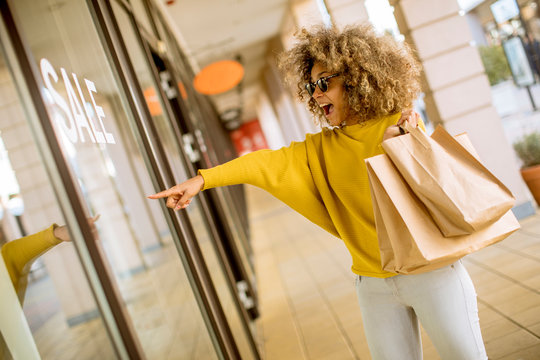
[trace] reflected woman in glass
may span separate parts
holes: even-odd
[[[31,267],[35,260],[49,250],[61,243],[71,241],[67,225],[60,226],[53,224],[46,229],[31,235],[8,242],[1,247],[0,266],[0,335],[0,359],[9,358],[9,353],[15,357],[28,358],[39,358],[33,339],[22,312],[22,306],[24,299]],[[99,215],[88,220],[92,229],[95,229],[94,224],[98,219]]]
[[[28,277],[32,265],[36,259],[55,246],[63,242],[71,241],[68,229],[66,225],[60,226],[56,224],[52,224],[49,228],[25,237],[11,241],[3,245],[1,249],[2,258],[10,277],[13,286],[22,305],[28,282]],[[92,228],[99,215],[88,220]]]
[[[10,277],[13,286],[22,305],[28,281],[31,266],[36,259],[55,246],[65,241],[71,241],[66,226],[59,226],[53,223],[49,228],[28,236],[8,242],[1,249],[2,258]]]

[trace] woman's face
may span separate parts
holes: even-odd
[[[339,75],[327,80],[328,84],[328,90],[324,93],[317,85],[312,96],[325,113],[325,116],[329,124],[333,126],[338,126],[342,124],[350,125],[355,123],[352,119],[348,119],[349,108],[344,89],[342,80]],[[316,83],[320,79],[334,74],[317,62],[314,65],[311,71],[311,79],[312,83]]]

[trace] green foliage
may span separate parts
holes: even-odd
[[[491,86],[503,81],[510,79],[512,77],[511,72],[504,53],[502,46],[498,45],[492,46],[479,46],[480,55],[489,80]]]
[[[534,132],[524,136],[521,140],[514,143],[513,146],[516,152],[520,158],[523,162],[523,168],[532,167],[530,166],[540,165],[540,132]]]

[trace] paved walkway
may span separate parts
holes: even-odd
[[[261,316],[257,323],[259,334],[259,343],[266,360],[301,359],[370,359],[363,332],[362,322],[353,283],[355,278],[350,270],[350,256],[341,241],[332,237],[266,193],[256,188],[247,186],[253,247],[260,296]],[[491,360],[540,360],[540,213],[522,220],[522,229],[502,242],[466,257],[465,263],[477,288],[481,325],[488,354]],[[424,360],[440,359],[428,337],[423,333]]]

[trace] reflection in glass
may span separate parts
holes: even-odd
[[[174,359],[217,358],[184,270],[170,237],[170,233],[159,204],[146,201],[145,196],[155,191],[131,126],[133,120],[124,102],[125,96],[116,81],[88,10],[86,0],[68,0],[52,5],[48,2],[22,1],[13,2],[13,7],[21,22],[20,26],[28,40],[30,49],[46,86],[42,91],[55,132],[74,181],[79,185],[79,192],[86,205],[88,214],[100,214],[102,218],[96,223],[99,245],[103,248],[119,291],[145,354],[149,359]],[[35,338],[42,335],[44,339],[51,339],[52,335],[65,339],[53,343],[47,348],[54,353],[48,358],[112,358],[106,354],[92,354],[93,349],[103,352],[108,347],[89,342],[73,349],[69,332],[70,326],[92,324],[98,313],[94,306],[93,311],[76,313],[71,323],[52,322],[43,334],[34,334]],[[76,258],[64,246],[55,259],[56,268],[60,264],[67,266],[69,271],[57,270],[52,278],[59,278],[58,288],[63,294],[59,297],[66,300],[61,306],[70,307],[72,301],[84,295],[77,290],[84,281],[84,275],[70,269]],[[87,337],[98,329],[94,326],[82,335]]]
[[[61,236],[50,226],[54,223],[65,224],[64,220],[31,132],[14,84],[4,59],[0,55],[0,91],[3,95],[0,99],[0,136],[4,145],[0,147],[0,164],[2,171],[0,193],[0,245],[2,252],[0,259],[6,266],[2,283],[5,288],[1,293],[3,310],[9,305],[15,313],[22,304],[25,318],[21,320],[20,327],[28,325],[32,335],[30,339],[18,332],[16,336],[25,342],[33,342],[42,358],[57,359],[71,359],[114,358],[115,354],[77,255],[73,244],[64,241],[68,232],[63,231]],[[10,358],[5,347],[0,344],[0,358]],[[5,330],[2,343],[6,345],[7,332],[17,330],[12,328]],[[16,303],[7,303],[8,298],[15,299]],[[16,198],[19,206],[13,205]]]

